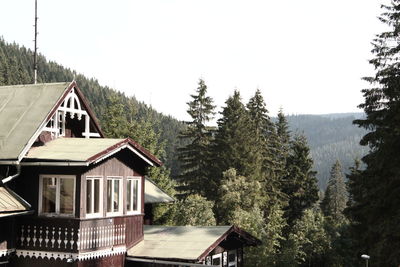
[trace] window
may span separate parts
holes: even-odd
[[[236,267],[236,252],[235,250],[231,250],[230,252],[229,250],[228,257],[228,262],[229,262],[228,266],[231,267]]]
[[[103,192],[102,188],[102,177],[86,177],[86,217],[92,218],[95,217],[101,217],[102,215],[102,204],[103,200],[102,193]]]
[[[128,177],[127,180],[127,198],[126,205],[127,213],[140,213],[141,211],[141,193],[141,188],[140,184],[141,180],[141,177]]]
[[[117,215],[122,214],[122,177],[108,177],[107,180],[107,214],[110,215]]]
[[[39,194],[40,194],[39,201],[39,214],[50,215],[60,215],[73,216],[75,208],[75,176],[48,175],[40,175]]]
[[[212,258],[212,265],[221,266],[222,266],[222,262],[221,260],[222,256],[221,252],[220,254],[213,255]]]

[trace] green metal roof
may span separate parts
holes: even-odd
[[[23,85],[5,86],[0,86],[0,160],[17,160],[20,155],[32,137],[39,128],[59,99],[62,97],[63,93],[70,83],[52,83],[50,84]]]
[[[231,226],[156,226],[144,225],[144,240],[135,246],[128,250],[127,255],[133,257],[165,259],[177,259],[193,261],[197,261],[200,256],[221,237],[231,229]]]
[[[51,141],[42,146],[36,147],[32,147],[29,151],[25,159],[30,159],[48,161],[48,160],[55,161],[66,161],[83,162],[90,161],[91,158],[99,154],[106,154],[109,152],[113,151],[112,147],[117,145],[126,139],[93,138],[58,138]]]
[[[175,200],[161,189],[150,179],[146,177],[145,184],[145,204],[161,203],[165,203],[174,202]]]

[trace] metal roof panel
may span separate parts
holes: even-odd
[[[0,86],[0,160],[16,160],[19,156],[31,138],[39,128],[41,124],[62,95],[70,83],[53,83],[49,84],[39,84],[4,86]]]

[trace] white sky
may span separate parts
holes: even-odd
[[[216,104],[221,107],[235,88],[239,89],[246,103],[258,87],[262,91],[271,114],[274,117],[281,106],[287,114],[315,114],[359,111],[356,106],[363,101],[360,90],[368,85],[360,79],[374,71],[367,61],[371,56],[371,39],[385,28],[376,17],[381,13],[379,0],[285,0],[141,0],[38,0],[39,32],[38,43],[39,51],[49,59],[91,77],[97,78],[102,85],[107,85],[152,105],[157,110],[180,119],[188,119],[186,113],[187,105],[200,77],[204,79]],[[0,0],[0,35],[8,42],[15,42],[33,49],[34,0]]]

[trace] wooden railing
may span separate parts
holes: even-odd
[[[129,247],[139,241],[143,238],[143,216],[129,216],[127,217],[103,218],[86,220],[38,217],[22,218],[17,222],[17,249],[28,250],[53,251],[76,253],[77,252],[85,252],[99,250],[116,246],[124,246]]]
[[[19,220],[17,228],[17,249],[33,250],[60,251],[76,252],[78,250],[79,234],[79,222],[71,219],[40,218],[39,218],[24,218]]]

